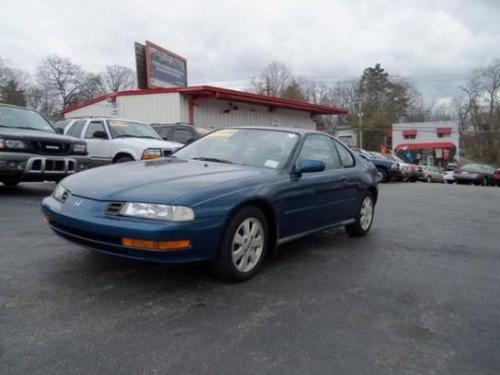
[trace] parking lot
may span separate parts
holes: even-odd
[[[306,374],[354,373],[358,374],[449,373],[500,374],[500,189],[425,183],[382,185],[373,230],[366,238],[349,238],[343,230],[324,232],[283,246],[275,259],[267,264],[259,275],[246,283],[226,284],[211,278],[203,266],[170,267],[117,259],[83,250],[54,236],[40,219],[39,201],[53,189],[53,184],[24,184],[13,191],[0,186],[0,280],[0,374],[115,373]]]

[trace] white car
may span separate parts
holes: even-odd
[[[111,118],[76,118],[70,120],[68,124],[64,127],[63,134],[82,139],[87,142],[87,148],[90,159],[91,166],[96,166],[113,163],[126,162],[136,160],[142,160],[153,159],[169,155],[179,148],[184,146],[180,143],[168,141],[164,141],[149,124],[127,120]]]
[[[454,174],[454,170],[445,170],[443,176],[443,181],[448,184],[453,184],[455,181]]]

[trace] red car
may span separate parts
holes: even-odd
[[[495,170],[493,174],[493,183],[500,187],[500,168],[499,168]]]

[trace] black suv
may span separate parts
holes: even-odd
[[[188,144],[201,137],[215,130],[214,128],[207,128],[195,125],[184,123],[166,124],[154,123],[150,125],[156,130],[156,131],[164,140],[173,141],[184,144]]]
[[[89,167],[89,160],[85,142],[72,137],[59,135],[49,122],[42,116],[38,112],[24,108],[0,103],[0,182],[8,186],[14,186],[23,181],[58,181],[70,174],[76,173]]]

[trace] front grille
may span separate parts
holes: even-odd
[[[33,151],[40,154],[53,155],[67,155],[70,153],[72,144],[68,143],[53,142],[37,141],[31,141],[31,147]]]
[[[113,216],[119,215],[122,208],[124,204],[123,202],[113,202],[107,205],[106,212],[108,215],[115,215]]]
[[[58,223],[50,219],[50,225],[55,228],[67,233],[91,240],[98,241],[115,244],[121,244],[121,240],[119,237],[115,237],[106,235],[99,234],[92,232],[86,231]]]

